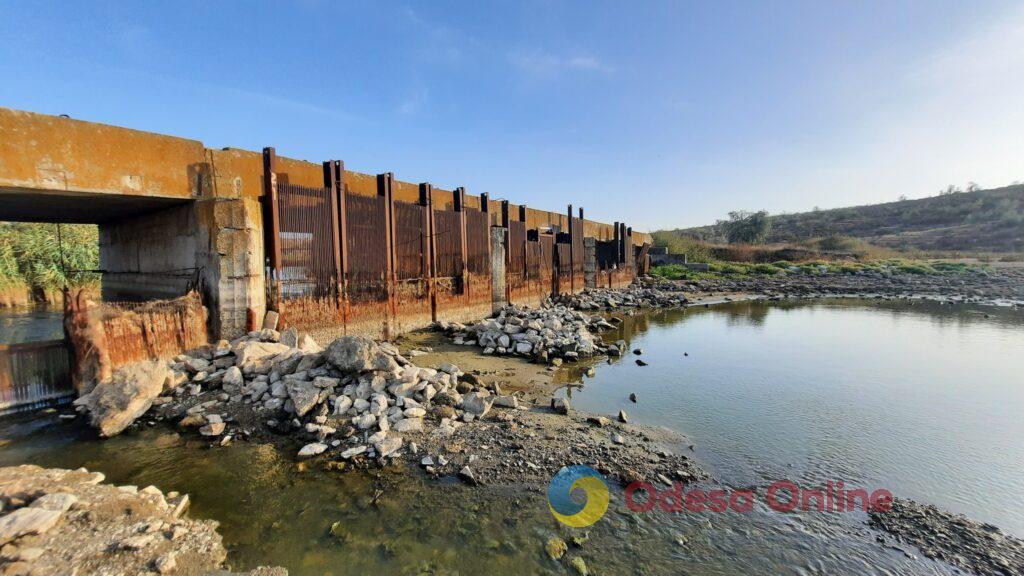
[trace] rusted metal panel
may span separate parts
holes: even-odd
[[[424,267],[425,261],[423,257],[423,243],[426,236],[424,214],[425,210],[423,206],[398,201],[394,203],[395,221],[395,251],[396,271],[397,279],[402,280],[426,277],[428,272]]]
[[[71,356],[65,340],[53,340],[49,341],[15,344],[0,344],[0,415],[34,408],[46,403],[64,399],[69,399],[75,395],[71,374]]]
[[[346,291],[348,305],[346,326],[349,333],[369,334],[386,334],[389,314],[388,291],[388,267],[389,258],[386,197],[380,196],[370,197],[347,194],[346,199],[347,238],[348,276]]]
[[[585,268],[584,264],[585,252],[584,247],[583,222],[582,218],[572,218],[570,209],[570,228],[571,264],[570,278],[571,282],[570,289],[572,293],[580,293],[585,287]]]
[[[463,270],[461,217],[457,212],[434,210],[434,233],[436,252],[435,268],[439,278],[450,277],[457,277],[462,275]]]
[[[281,255],[281,264],[277,280],[282,298],[289,299],[306,296],[326,297],[334,295],[337,282],[335,243],[333,239],[335,226],[332,215],[333,192],[329,189],[280,184],[278,193],[280,222],[279,243]]]
[[[474,209],[467,209],[465,213],[466,225],[466,247],[467,253],[466,258],[468,271],[475,276],[490,276],[490,227],[488,214]]]
[[[432,307],[429,280],[429,252],[426,215],[428,207],[397,201],[394,204],[395,228],[394,226],[395,244],[394,248],[397,279],[394,294],[396,306],[395,318],[396,328],[399,332],[429,325],[432,320]]]

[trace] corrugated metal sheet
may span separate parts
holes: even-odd
[[[438,277],[455,277],[462,275],[462,241],[461,218],[459,213],[452,211],[434,211],[434,231],[436,246],[436,258],[435,267]]]
[[[69,398],[75,395],[70,368],[70,353],[64,340],[48,341],[5,345],[0,343],[0,414],[30,409],[52,401]]]

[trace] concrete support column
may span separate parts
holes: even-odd
[[[584,266],[585,288],[596,288],[597,284],[596,271],[597,273],[596,252],[596,238],[592,237],[584,237]]]
[[[506,290],[506,266],[505,237],[508,229],[496,226],[491,228],[491,267],[492,289],[492,311],[496,312],[507,305]]]
[[[266,310],[265,277],[263,267],[264,256],[262,214],[258,198],[212,198],[196,202],[203,242],[196,254],[196,261],[202,263],[206,303],[209,307],[212,337],[231,339],[246,333],[251,317],[260,326]]]

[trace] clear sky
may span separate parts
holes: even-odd
[[[797,211],[934,195],[947,184],[997,186],[1024,179],[1024,4],[975,1],[640,2],[564,1],[406,2],[41,2],[0,0],[0,105],[200,139],[209,147],[277,148],[279,154],[315,161],[341,157],[351,169],[371,173],[391,171],[404,180],[482,192],[557,211],[569,203],[585,206],[588,218],[625,221],[639,229],[701,225],[737,209]]]

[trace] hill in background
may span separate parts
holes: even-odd
[[[952,252],[1024,252],[1024,185],[1012,185],[1007,187],[969,192],[958,192],[920,199],[870,205],[770,216],[771,228],[766,243],[799,243],[817,239],[843,236],[861,239],[873,245],[901,251]],[[701,227],[659,231],[653,234],[660,244],[671,244],[672,238],[691,239],[712,243],[725,241],[719,224]]]

